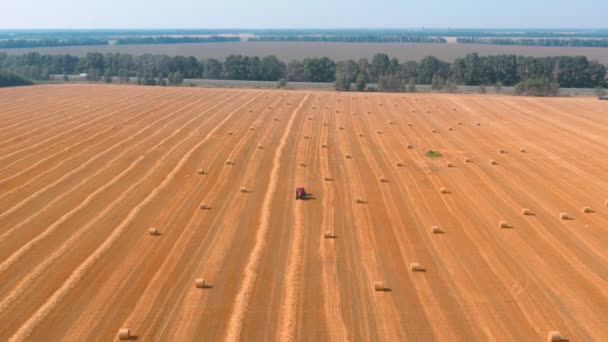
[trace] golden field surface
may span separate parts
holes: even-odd
[[[0,341],[117,341],[119,328],[130,328],[129,336],[140,341],[290,341],[542,341],[554,330],[569,341],[608,341],[608,103],[589,98],[535,98],[481,95],[403,94],[147,87],[108,85],[49,85],[0,89]],[[295,200],[295,188],[302,184],[310,194],[307,200]],[[426,157],[428,150],[441,152],[442,157]],[[206,286],[194,286],[200,277]]]

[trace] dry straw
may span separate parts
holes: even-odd
[[[335,238],[335,236],[333,232],[331,231],[325,231],[324,234],[324,238],[329,239]]]
[[[378,281],[374,283],[374,290],[377,291],[384,291],[385,289],[384,283],[382,281]]]
[[[411,263],[410,266],[410,270],[414,272],[422,272],[426,270],[418,263]]]
[[[203,289],[203,288],[207,288],[207,285],[204,279],[202,278],[196,278],[195,281],[195,287]]]
[[[132,336],[131,337],[130,329],[126,328],[120,328],[118,332],[118,336],[119,340],[130,340]]]
[[[560,342],[564,341],[564,339],[561,335],[559,331],[550,331],[547,336],[547,342]]]

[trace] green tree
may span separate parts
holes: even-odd
[[[417,91],[416,86],[416,79],[412,77],[410,78],[409,79],[407,89],[408,92],[415,93]]]
[[[283,77],[278,80],[278,88],[285,88],[288,82],[288,79],[285,77]]]
[[[498,95],[501,91],[503,86],[503,83],[500,81],[497,81],[494,86],[495,90],[495,91]]]
[[[357,76],[355,84],[355,89],[358,91],[363,91],[366,89],[366,85],[367,85],[365,74],[362,72],[360,72]]]
[[[304,68],[304,76],[306,81],[315,82],[333,82],[335,79],[335,73],[336,67],[333,61],[326,57],[320,58],[307,58],[303,60]]]
[[[221,79],[222,73],[222,63],[216,59],[210,58],[211,59],[207,59],[204,63],[204,68],[203,77],[206,79]]]
[[[129,73],[126,69],[121,69],[119,72],[119,82],[122,83],[129,83],[130,80]]]
[[[391,63],[388,55],[383,53],[378,53],[373,56],[371,64],[371,71],[370,76],[372,82],[377,82],[382,74],[383,75],[389,74],[391,69]]]
[[[301,82],[305,80],[304,64],[300,61],[296,60],[293,60],[288,63],[286,72],[287,74],[287,79],[290,81],[297,82]]]
[[[260,67],[260,73],[262,76],[262,80],[272,81],[276,81],[285,76],[286,70],[286,65],[282,62],[275,56],[271,55],[262,57]]]
[[[104,82],[110,84],[108,83],[112,83],[112,76],[109,70],[110,69],[107,69],[104,75]]]

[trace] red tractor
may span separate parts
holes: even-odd
[[[306,192],[304,187],[302,186],[298,186],[296,189],[296,200],[301,199],[301,200],[305,200],[306,198]]]

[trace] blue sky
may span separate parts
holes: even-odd
[[[249,0],[231,0],[217,1],[195,0],[23,0],[0,0],[0,28],[228,28],[418,28],[422,27],[461,28],[608,28],[608,0],[581,0],[577,1],[557,0],[509,0],[505,1],[477,0],[462,0],[458,1],[438,0],[406,1],[392,0],[365,1],[361,0],[306,0],[302,1],[276,0],[257,1]]]

